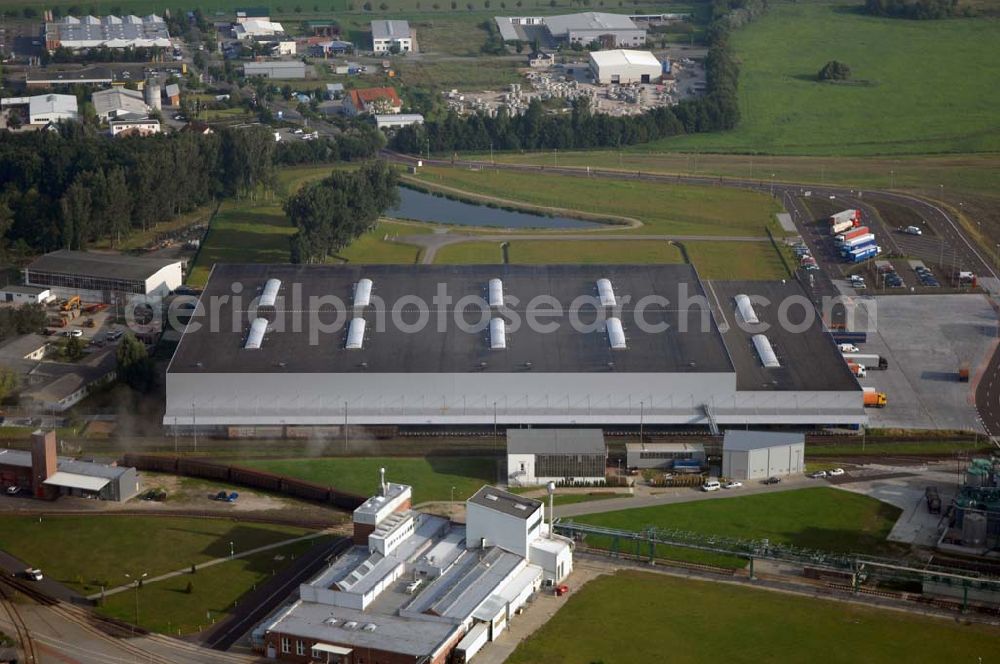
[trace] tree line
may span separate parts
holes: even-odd
[[[958,0],[866,0],[864,6],[866,13],[876,16],[920,20],[933,20],[946,18],[958,15],[968,15],[972,12],[967,7],[964,11],[959,9]]]
[[[220,198],[251,196],[274,185],[276,165],[322,162],[369,158],[382,146],[376,130],[366,127],[348,128],[338,137],[283,144],[275,142],[272,130],[262,126],[220,130],[208,136],[189,131],[143,137],[110,138],[78,123],[63,123],[56,132],[43,131],[24,133],[0,132],[0,251],[23,256],[62,248],[83,249],[96,242],[110,239],[115,246],[135,230],[144,229]]]
[[[619,117],[593,113],[586,99],[574,100],[571,114],[559,115],[546,114],[540,101],[534,99],[521,115],[511,115],[502,108],[493,118],[481,112],[460,116],[452,110],[421,125],[412,125],[399,129],[390,145],[398,151],[416,154],[426,151],[447,152],[458,150],[521,150],[614,147],[643,143],[683,134],[728,130],[735,127],[740,119],[737,91],[739,70],[729,39],[731,31],[758,16],[766,10],[766,0],[713,0],[712,17],[707,33],[709,48],[705,61],[706,79],[706,95],[683,101],[672,107],[659,107],[638,115]]]
[[[364,233],[372,229],[380,216],[386,209],[398,203],[397,184],[399,175],[381,159],[354,171],[335,171],[321,181],[304,186],[284,203],[284,211],[298,231],[291,239],[291,255],[293,263],[320,263],[333,256]]]

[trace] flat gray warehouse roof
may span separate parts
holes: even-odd
[[[806,391],[861,391],[861,387],[851,372],[830,335],[825,331],[818,315],[814,315],[812,324],[804,330],[791,330],[779,324],[779,305],[789,297],[805,298],[803,291],[794,280],[787,283],[758,281],[742,282],[728,282],[712,281],[708,287],[714,304],[718,302],[727,329],[723,336],[737,373],[737,389],[741,391],[795,390]],[[754,304],[754,310],[761,324],[770,326],[764,333],[768,338],[780,363],[779,368],[765,368],[752,342],[753,327],[745,331],[738,326],[734,300],[737,294],[766,297],[770,305]],[[793,324],[803,319],[803,307],[792,306],[787,316]],[[816,314],[813,308],[809,313]]]
[[[606,450],[602,429],[507,429],[507,452],[517,454],[603,454]]]
[[[725,430],[723,445],[723,450],[744,451],[767,448],[769,447],[799,444],[804,444],[804,434],[800,433],[736,430]]]
[[[470,502],[513,516],[523,519],[527,519],[542,505],[541,501],[521,496],[489,486],[484,486],[469,499]]]
[[[411,266],[387,265],[329,266],[217,264],[213,271],[199,306],[199,329],[185,331],[169,370],[174,373],[532,373],[628,372],[635,373],[733,373],[733,368],[721,336],[702,305],[683,311],[675,305],[681,288],[692,297],[705,295],[695,272],[690,265]],[[603,320],[598,319],[597,279],[611,280],[628,348],[612,350]],[[537,296],[546,296],[561,307],[561,312],[538,317],[540,322],[557,325],[554,331],[535,330],[524,320],[527,303]],[[364,278],[372,280],[371,306],[337,315],[329,298],[336,297],[350,309],[355,284]],[[281,280],[275,309],[251,313],[248,307],[269,279]],[[520,301],[490,313],[484,311],[489,280],[502,279],[504,296]],[[244,350],[251,320],[261,314],[271,322],[258,349]],[[355,315],[364,317],[366,324],[361,349],[346,349],[348,321]],[[487,322],[491,316],[506,318],[505,349],[492,350]],[[404,326],[419,323],[421,310],[414,297],[427,304],[427,322],[419,331],[407,331]],[[639,312],[635,303],[649,295],[665,298],[666,304],[653,303]],[[464,297],[471,303],[459,315],[472,330],[455,323],[456,304]],[[648,323],[669,325],[664,332],[640,330],[639,317]],[[440,287],[444,287],[452,303],[434,303]],[[217,308],[215,332],[206,314]],[[243,294],[239,303],[231,297],[237,289]],[[326,328],[309,323],[320,319]],[[593,329],[580,330],[576,321]]]
[[[115,254],[106,254],[66,250],[59,250],[38,257],[26,268],[30,272],[36,272],[79,275],[102,278],[133,280],[145,280],[163,268],[180,261]]]

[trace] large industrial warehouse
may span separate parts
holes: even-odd
[[[654,83],[662,77],[662,65],[652,53],[647,51],[625,50],[591,52],[589,56],[589,66],[595,82],[605,84]]]
[[[177,260],[66,250],[58,250],[38,257],[24,269],[24,281],[26,285],[49,288],[58,297],[79,296],[87,301],[112,303],[132,295],[165,296],[183,284],[182,262]]]
[[[568,426],[650,426],[710,430],[726,425],[852,426],[866,423],[861,389],[817,320],[802,332],[788,332],[777,326],[775,310],[758,307],[759,321],[773,326],[766,334],[751,335],[734,325],[736,294],[765,294],[773,300],[802,293],[795,284],[713,282],[710,298],[691,265],[389,266],[219,265],[214,268],[193,323],[185,332],[167,371],[165,425],[183,432],[197,431],[234,437],[307,435],[312,426],[338,432],[340,425],[396,425],[409,427],[539,425]],[[466,330],[454,323],[455,305],[434,305],[435,294],[443,287],[456,303],[462,297],[477,299],[486,310],[465,308]],[[524,324],[525,303],[540,295],[562,305],[537,317],[552,330]],[[669,299],[669,305],[635,306],[645,295]],[[683,313],[674,304],[680,293],[698,303]],[[665,328],[642,331],[638,315]],[[336,315],[330,298],[339,298],[349,310]],[[419,301],[427,302],[430,310],[420,314]],[[573,304],[583,295],[589,304]],[[204,311],[217,311],[213,322]]]

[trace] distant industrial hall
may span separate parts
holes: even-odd
[[[184,333],[167,371],[164,425],[170,430],[236,437],[304,436],[317,427],[334,434],[342,426],[479,427],[516,425],[657,427],[718,432],[720,426],[778,425],[800,427],[854,426],[866,423],[862,392],[818,318],[805,331],[787,331],[778,326],[775,307],[736,312],[738,296],[762,294],[774,302],[801,292],[795,283],[713,282],[709,296],[691,265],[615,266],[583,265],[533,266],[317,266],[216,264],[198,310],[215,308],[227,327],[215,330],[197,315]],[[405,329],[420,317],[414,301],[432,302],[439,287],[455,298],[478,298],[489,311],[462,311],[483,324],[475,329],[455,324]],[[541,330],[516,322],[525,316],[523,304],[541,295],[567,306],[582,295],[595,304],[548,315],[555,329]],[[706,305],[689,307],[648,307],[641,316],[660,327],[644,331],[634,304],[648,295],[676,299],[679,287]],[[321,314],[309,303],[334,296],[347,306],[338,325],[325,321],[322,331],[308,322]],[[749,334],[735,324],[737,314],[771,325],[766,334]],[[403,326],[379,322],[398,315]],[[238,302],[226,296],[236,292],[246,296]],[[454,311],[435,311],[450,321]]]

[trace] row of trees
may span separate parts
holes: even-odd
[[[291,240],[292,261],[296,263],[320,263],[331,257],[361,235],[371,229],[385,210],[399,202],[396,187],[399,176],[384,161],[379,160],[354,171],[334,171],[324,180],[305,186],[284,202],[284,211],[298,230]]]
[[[524,114],[512,116],[502,110],[493,118],[481,113],[461,116],[451,110],[441,117],[399,129],[391,144],[395,150],[416,154],[424,151],[447,152],[458,150],[520,150],[613,147],[647,142],[681,134],[727,130],[736,126],[740,118],[737,93],[739,72],[729,41],[730,31],[766,11],[766,0],[714,0],[712,20],[707,32],[709,49],[706,59],[706,94],[699,98],[683,101],[672,108],[660,107],[636,116],[616,117],[593,113],[586,99],[577,99],[569,115],[548,115],[539,100],[533,100]]]
[[[33,132],[20,134],[0,133],[0,251],[13,248],[19,254],[63,248],[80,249],[106,238],[117,244],[134,229],[143,229],[225,196],[251,196],[274,183],[276,164],[295,164],[369,158],[382,146],[381,139],[372,127],[347,128],[338,138],[276,145],[272,131],[263,127],[224,129],[209,135],[185,132],[145,137],[110,138],[80,124],[64,124],[55,132]]]
[[[0,308],[0,342],[19,335],[33,333],[40,333],[44,328],[47,321],[47,315],[42,305],[34,304],[27,304],[16,307]]]
[[[969,12],[960,10],[958,6],[958,0],[866,0],[864,7],[866,12],[875,16],[921,20],[930,20],[946,18]]]

